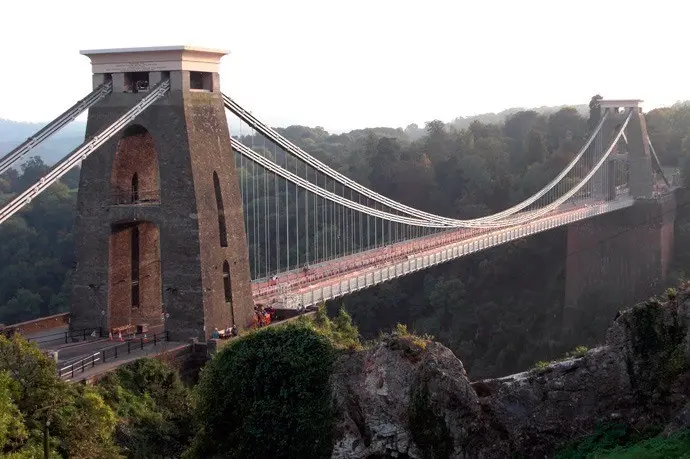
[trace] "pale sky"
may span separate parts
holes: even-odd
[[[354,0],[278,0],[114,1],[72,0],[52,1],[3,1],[0,7],[0,118],[25,121],[49,121],[91,91],[90,61],[78,51],[84,49],[187,44],[230,49],[221,66],[221,89],[270,125],[303,124],[337,131],[376,126],[402,127],[435,119],[449,121],[456,117],[501,110],[512,107],[587,103],[595,92],[607,98],[644,98],[646,109],[690,98],[688,74],[688,31],[690,7],[682,0],[639,1],[635,0],[519,0],[426,0],[422,1]]]

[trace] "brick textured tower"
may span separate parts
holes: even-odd
[[[182,46],[81,51],[92,60],[94,86],[112,79],[114,92],[89,110],[86,137],[94,136],[138,102],[163,79],[170,79],[170,93],[141,114],[122,132],[85,160],[82,165],[75,227],[76,267],[72,300],[72,328],[99,326],[110,329],[127,325],[165,325],[172,340],[207,339],[214,330],[235,324],[241,329],[251,322],[253,311],[249,265],[240,193],[219,82],[219,63],[224,51]]]

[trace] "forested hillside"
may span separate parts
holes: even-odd
[[[65,127],[39,146],[32,150],[32,154],[40,156],[46,164],[51,165],[59,160],[68,152],[80,144],[84,139],[85,123],[75,121]],[[45,123],[27,123],[10,121],[0,118],[0,155],[4,155],[41,129]]]
[[[12,323],[68,310],[70,271],[73,267],[74,251],[72,232],[79,175],[79,170],[75,169],[66,174],[59,183],[53,186],[30,204],[25,210],[8,221],[0,227],[0,323]],[[0,177],[0,202],[5,202],[15,193],[21,191],[44,175],[48,168],[37,156],[23,163],[20,170],[11,169]]]
[[[565,230],[560,229],[477,254],[346,298],[343,302],[365,336],[372,336],[400,322],[421,333],[429,333],[455,351],[475,377],[506,374],[559,355],[577,344],[599,341],[620,304],[600,291],[597,310],[583,317],[578,337],[566,337],[561,334],[564,269],[566,257]],[[475,217],[501,210],[540,188],[561,170],[579,148],[589,132],[588,119],[577,108],[564,108],[541,114],[536,111],[519,111],[496,123],[457,120],[449,125],[435,119],[423,127],[362,129],[335,136],[321,128],[294,126],[278,130],[292,141],[355,180],[397,200],[430,212],[461,218]],[[73,172],[0,229],[0,322],[9,323],[67,309],[70,274],[74,261],[72,231],[78,174]],[[690,154],[690,106],[682,104],[649,112],[646,121],[657,152],[665,165],[680,167]],[[44,165],[34,160],[0,178],[0,191],[5,198],[39,175]],[[683,253],[683,244],[677,243],[679,266],[690,266],[690,256]],[[682,222],[676,234],[680,238],[690,234]]]

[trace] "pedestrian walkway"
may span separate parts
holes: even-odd
[[[92,365],[87,359],[82,366],[77,367],[76,371],[65,373],[61,376],[64,380],[72,382],[78,382],[91,379],[96,378],[110,372],[123,365],[145,357],[155,357],[170,354],[176,355],[187,347],[191,347],[193,344],[178,342],[169,342],[165,341],[156,346],[149,346],[142,348],[133,349],[131,353],[119,356],[118,358],[104,362],[94,361]]]

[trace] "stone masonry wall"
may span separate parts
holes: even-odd
[[[676,200],[672,193],[657,200],[637,200],[633,206],[568,226],[564,323],[566,327],[578,306],[578,301],[586,294],[601,291],[614,298],[620,299],[621,304],[638,301],[649,296],[658,290],[667,276],[672,259]]]
[[[141,198],[147,200],[158,200],[160,191],[158,165],[154,139],[150,133],[145,132],[122,138],[119,143],[117,149],[111,175],[111,193],[116,197],[130,199],[132,188],[132,179],[135,173],[138,179],[138,192]]]
[[[154,144],[160,179],[160,204],[108,206],[114,157],[120,136],[115,136],[82,163],[75,229],[75,242],[77,257],[72,304],[72,326],[76,328],[99,325],[104,321],[100,311],[107,311],[112,292],[108,279],[110,233],[113,226],[145,221],[155,225],[160,231],[160,261],[163,310],[168,313],[167,325],[172,340],[206,339],[214,329],[229,325],[230,313],[224,299],[222,277],[222,262],[227,259],[230,265],[233,301],[236,323],[241,329],[249,323],[252,311],[251,284],[239,189],[221,94],[183,91],[173,91],[137,117],[135,123],[150,132]],[[111,123],[145,95],[114,93],[89,110],[86,135],[92,136]],[[228,233],[228,248],[219,247],[218,222],[213,184],[213,171],[220,176]]]

